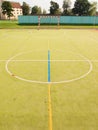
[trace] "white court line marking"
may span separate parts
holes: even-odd
[[[23,78],[19,76],[14,75],[10,70],[9,71],[8,65],[12,60],[18,56],[23,55],[21,54],[26,54],[31,52],[33,51],[28,51],[30,52],[22,52],[12,57],[8,60],[6,61],[5,68],[8,74],[18,79],[26,82],[35,83],[46,84],[50,84],[48,83],[50,82],[43,81],[38,81],[40,80],[36,81],[32,80]],[[55,84],[63,83],[67,83],[79,80],[85,77],[89,74],[90,74],[93,68],[92,62],[87,58],[84,56],[79,54],[77,54],[85,60],[81,60],[87,62],[89,66],[89,67],[88,71],[79,77],[67,80],[59,81],[53,81],[51,82],[49,83]],[[68,62],[73,60],[67,60]],[[47,61],[46,59],[45,61]],[[64,59],[63,61],[65,61]],[[74,61],[76,61],[75,59]]]
[[[50,60],[52,62],[87,62],[89,60]],[[48,60],[11,60],[11,62],[47,62]],[[0,62],[7,62],[9,60],[0,60]],[[90,60],[92,62],[98,62],[98,60]]]

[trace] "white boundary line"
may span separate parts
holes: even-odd
[[[27,82],[34,83],[45,84],[49,84],[49,82],[42,81],[35,81],[23,78],[15,75],[9,70],[8,65],[11,61],[17,61],[12,59],[14,59],[14,58],[23,54],[31,53],[33,51],[28,51],[30,52],[22,52],[12,57],[8,60],[6,62],[5,68],[8,74],[20,80]],[[63,81],[58,81],[50,82],[50,83],[54,84],[65,83],[72,82],[78,80],[79,80],[85,77],[89,74],[90,74],[93,68],[92,62],[88,59],[82,55],[79,54],[77,54],[85,60],[78,60],[80,61],[84,62],[82,61],[88,62],[89,66],[89,71],[88,69],[87,73],[84,74],[77,78],[72,79]],[[61,60],[64,61],[69,61],[67,62],[72,61],[77,61],[75,60]],[[50,60],[53,61],[62,61],[60,60]],[[34,61],[40,61],[38,60],[31,60]],[[47,61],[49,60],[42,60],[46,62]],[[41,60],[40,60],[41,62],[43,61]],[[27,61],[26,59],[25,61]]]

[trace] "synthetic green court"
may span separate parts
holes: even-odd
[[[16,29],[5,29],[0,31],[0,130],[97,130],[98,128],[98,65],[98,31],[94,29],[52,29],[35,30],[33,29],[24,29],[20,30]]]

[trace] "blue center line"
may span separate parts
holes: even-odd
[[[50,50],[48,50],[48,82],[51,82],[51,78],[50,71]]]

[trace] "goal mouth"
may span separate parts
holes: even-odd
[[[60,16],[58,15],[39,15],[38,18],[38,23],[39,27],[41,25],[60,25]]]

